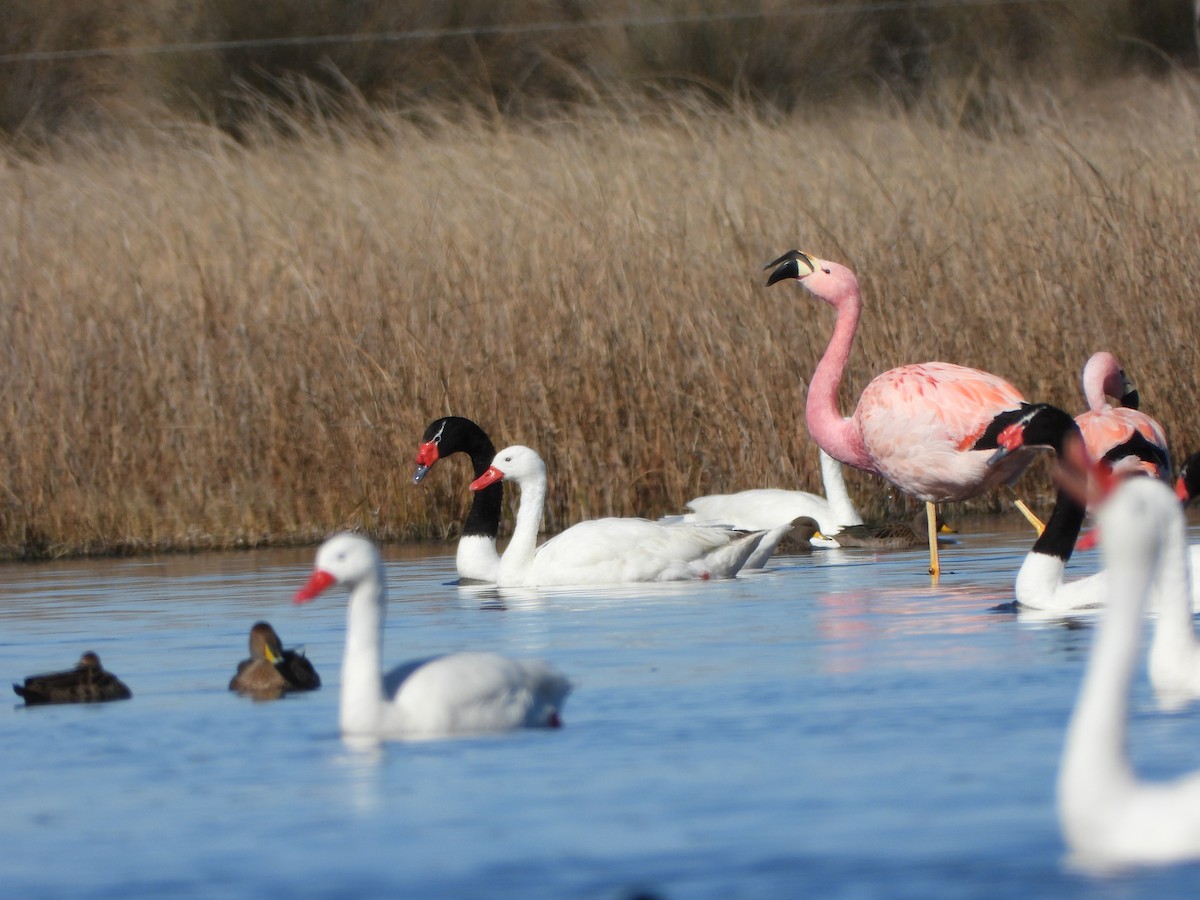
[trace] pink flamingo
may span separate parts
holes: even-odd
[[[1075,417],[1090,457],[1108,462],[1116,475],[1143,473],[1165,480],[1171,479],[1170,456],[1164,429],[1157,421],[1138,410],[1138,393],[1126,376],[1117,358],[1107,351],[1098,351],[1090,357],[1084,367],[1082,381],[1088,410]],[[1108,397],[1116,398],[1120,403],[1116,407],[1108,401]]]
[[[1027,448],[990,467],[987,462],[997,448],[996,435],[1029,406],[1020,393],[1007,381],[984,371],[943,362],[932,362],[896,367],[874,378],[862,393],[852,417],[843,418],[837,408],[837,394],[858,324],[862,306],[858,280],[847,267],[793,249],[765,267],[774,270],[767,281],[768,286],[785,279],[798,280],[811,294],[833,306],[838,314],[833,335],[810,381],[806,407],[807,427],[818,446],[840,462],[882,476],[905,493],[926,502],[931,575],[936,583],[940,573],[937,544],[936,503],[964,500],[1016,479],[1035,457]],[[1018,501],[1023,513],[1039,528],[1041,523]]]

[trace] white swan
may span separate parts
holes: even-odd
[[[1156,578],[1152,587],[1152,599],[1155,615],[1154,631],[1149,653],[1148,675],[1161,707],[1171,709],[1182,707],[1200,695],[1200,644],[1197,640],[1193,616],[1194,586],[1191,574],[1196,561],[1195,548],[1188,545],[1185,527],[1181,526],[1165,530],[1159,552],[1159,564]]]
[[[341,673],[339,724],[344,736],[378,738],[422,738],[500,731],[521,727],[552,727],[560,724],[559,713],[571,686],[567,680],[543,662],[514,660],[494,653],[458,653],[407,663],[383,676],[381,662],[386,600],[385,572],[375,544],[358,535],[340,534],[326,541],[317,551],[315,572],[295,596],[296,603],[308,602],[334,583],[350,588],[346,640]]]
[[[499,587],[527,587],[623,583],[733,577],[760,543],[763,532],[741,535],[726,528],[688,524],[670,525],[638,518],[604,518],[577,523],[538,547],[536,543],[547,487],[545,463],[533,449],[519,445],[500,450],[488,471],[471,483],[471,490],[479,490],[503,479],[517,482],[522,491],[512,537],[501,558],[496,580]]]
[[[1106,608],[1097,632],[1078,699],[1068,727],[1057,786],[1058,817],[1066,843],[1080,863],[1103,866],[1165,863],[1200,858],[1200,771],[1169,782],[1147,783],[1137,779],[1127,755],[1126,740],[1130,685],[1139,655],[1144,607],[1166,543],[1185,528],[1181,507],[1168,487],[1154,479],[1140,478],[1122,482],[1100,512],[1101,538],[1109,579],[1105,591]]]
[[[845,484],[842,465],[823,451],[818,451],[825,497],[810,492],[777,488],[750,489],[735,493],[706,495],[692,499],[685,505],[691,512],[677,516],[665,517],[662,521],[704,524],[720,524],[746,531],[772,530],[805,516],[817,521],[821,537],[812,542],[818,546],[837,547],[836,535],[843,527],[863,524],[863,520],[850,497]],[[746,568],[762,567],[757,559],[747,563]],[[764,564],[769,552],[761,555]]]

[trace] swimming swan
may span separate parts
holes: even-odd
[[[500,731],[523,727],[557,727],[560,723],[560,711],[572,685],[544,662],[515,660],[495,653],[457,653],[406,663],[384,675],[381,664],[386,595],[384,567],[375,544],[358,535],[340,534],[323,543],[317,552],[315,572],[295,596],[295,603],[307,602],[335,583],[350,588],[345,649],[342,663],[339,723],[343,735],[354,737],[392,738],[426,738]]]

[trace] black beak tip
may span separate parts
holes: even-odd
[[[765,286],[770,286],[780,281],[787,279],[797,279],[801,276],[797,260],[793,258],[786,258],[780,263],[776,263],[771,265],[778,265],[768,278]]]

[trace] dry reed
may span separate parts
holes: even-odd
[[[940,358],[989,369],[1012,379],[1030,398],[1080,409],[1079,371],[1092,350],[1112,349],[1138,381],[1146,409],[1166,423],[1178,455],[1198,447],[1196,303],[1199,91],[1185,78],[1130,82],[1070,98],[1008,94],[1003,133],[942,126],[963,108],[951,92],[925,111],[803,109],[783,119],[737,109],[625,106],[521,125],[467,113],[408,119],[380,115],[368,126],[305,124],[301,140],[259,136],[241,144],[199,126],[5,158],[0,173],[0,325],[5,339],[0,367],[0,553],[10,556],[309,542],[336,528],[359,528],[385,540],[452,535],[467,502],[465,466],[445,463],[418,488],[410,483],[412,453],[427,421],[446,412],[477,418],[498,442],[534,445],[550,465],[549,529],[600,514],[663,514],[699,493],[772,485],[818,489],[816,455],[802,421],[806,380],[832,329],[832,312],[792,284],[764,289],[761,265],[792,245],[848,264],[860,274],[867,308],[841,398],[845,410],[872,374],[901,362]],[[867,513],[887,512],[898,502],[878,479],[854,476],[851,487]],[[1045,499],[1044,471],[1028,482]],[[973,509],[1002,508],[990,497]]]

